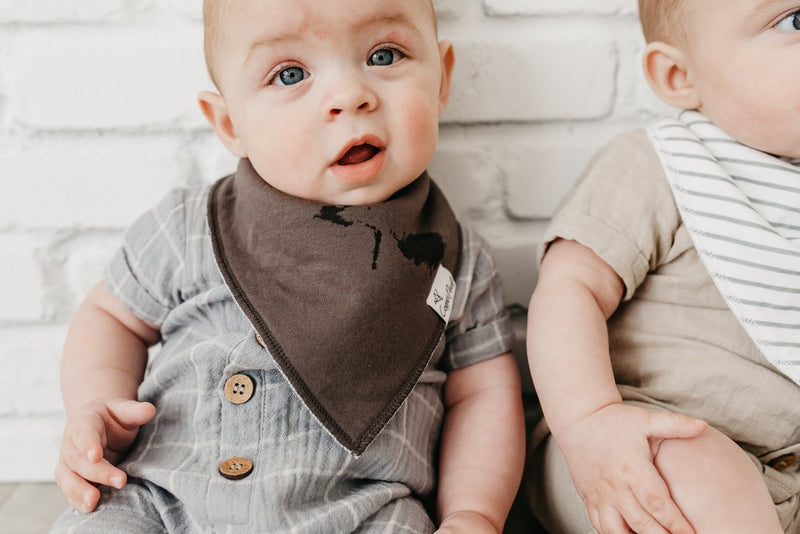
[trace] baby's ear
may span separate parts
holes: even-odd
[[[248,157],[236,133],[223,96],[219,94],[209,91],[203,91],[198,96],[199,104],[203,113],[219,138],[228,149],[235,155],[241,158]]]
[[[441,41],[439,44],[439,49],[442,72],[439,95],[439,115],[443,112],[449,98],[452,74],[455,62],[455,57],[452,43],[448,41]]]
[[[701,104],[698,92],[693,84],[686,55],[677,47],[658,41],[653,41],[646,46],[643,56],[643,67],[644,73],[650,85],[659,98],[671,106],[682,109],[698,109]]]

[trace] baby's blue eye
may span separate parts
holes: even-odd
[[[800,30],[800,10],[790,14],[779,21],[775,27],[778,29],[788,31],[795,31]]]
[[[281,85],[289,86],[298,83],[304,79],[305,79],[305,72],[302,68],[298,67],[289,67],[284,69],[277,75]]]
[[[375,66],[388,66],[400,60],[403,56],[399,51],[388,48],[384,48],[373,52],[368,61],[368,65]]]

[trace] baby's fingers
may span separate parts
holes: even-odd
[[[70,471],[88,481],[118,488],[124,487],[126,480],[126,476],[124,472],[110,463],[104,458],[94,459],[90,460],[84,449],[73,444],[73,447],[67,447],[62,450],[62,462]]]
[[[642,484],[637,484],[632,488],[633,494],[638,501],[637,505],[641,507],[646,513],[647,518],[654,519],[665,528],[651,531],[660,533],[665,531],[674,534],[694,534],[694,530],[688,521],[673,500],[666,484],[654,466],[649,473],[642,473]],[[632,519],[628,522],[635,532],[652,532],[649,530],[639,530],[635,523],[636,519]]]
[[[618,511],[614,508],[610,506],[604,506],[590,514],[592,524],[596,530],[602,534],[628,534],[632,532],[627,525]]]
[[[122,488],[126,482],[126,476],[125,472],[114,466],[104,459],[98,462],[90,462],[86,460],[79,460],[73,465],[68,464],[68,467],[76,474],[88,481],[118,488]]]
[[[708,424],[704,421],[681,414],[669,412],[648,412],[648,437],[657,439],[690,438],[698,436],[706,430]]]
[[[105,425],[102,419],[99,415],[95,415],[80,420],[80,424],[73,424],[64,440],[69,439],[73,444],[75,449],[90,462],[97,462],[102,459],[106,441]]]
[[[55,472],[55,480],[72,508],[87,513],[95,509],[100,496],[99,490],[75,473],[62,461],[57,466]]]
[[[117,400],[108,403],[108,410],[111,416],[122,426],[129,429],[134,429],[139,427],[150,421],[155,414],[155,407],[150,403],[131,400]]]
[[[643,506],[632,493],[626,492],[620,502],[620,511],[627,528],[638,534],[670,534],[670,531],[663,526],[659,519],[646,510]]]

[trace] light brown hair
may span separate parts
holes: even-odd
[[[638,3],[640,20],[643,33],[647,42],[658,41],[674,44],[685,39],[687,26],[687,0],[639,0]]]
[[[209,75],[213,83],[219,88],[219,84],[214,71],[215,59],[219,40],[221,16],[228,2],[227,0],[203,0],[204,47],[205,59]]]

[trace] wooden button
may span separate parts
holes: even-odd
[[[781,471],[795,465],[797,461],[795,455],[791,454],[786,454],[775,458],[768,463],[769,466],[777,470]]]
[[[224,477],[231,480],[238,480],[246,477],[253,471],[253,463],[248,459],[240,457],[228,458],[219,464],[219,473]]]
[[[232,403],[237,404],[242,404],[248,401],[253,395],[255,386],[253,380],[248,376],[244,374],[237,374],[230,377],[226,382],[224,388],[225,397]]]

